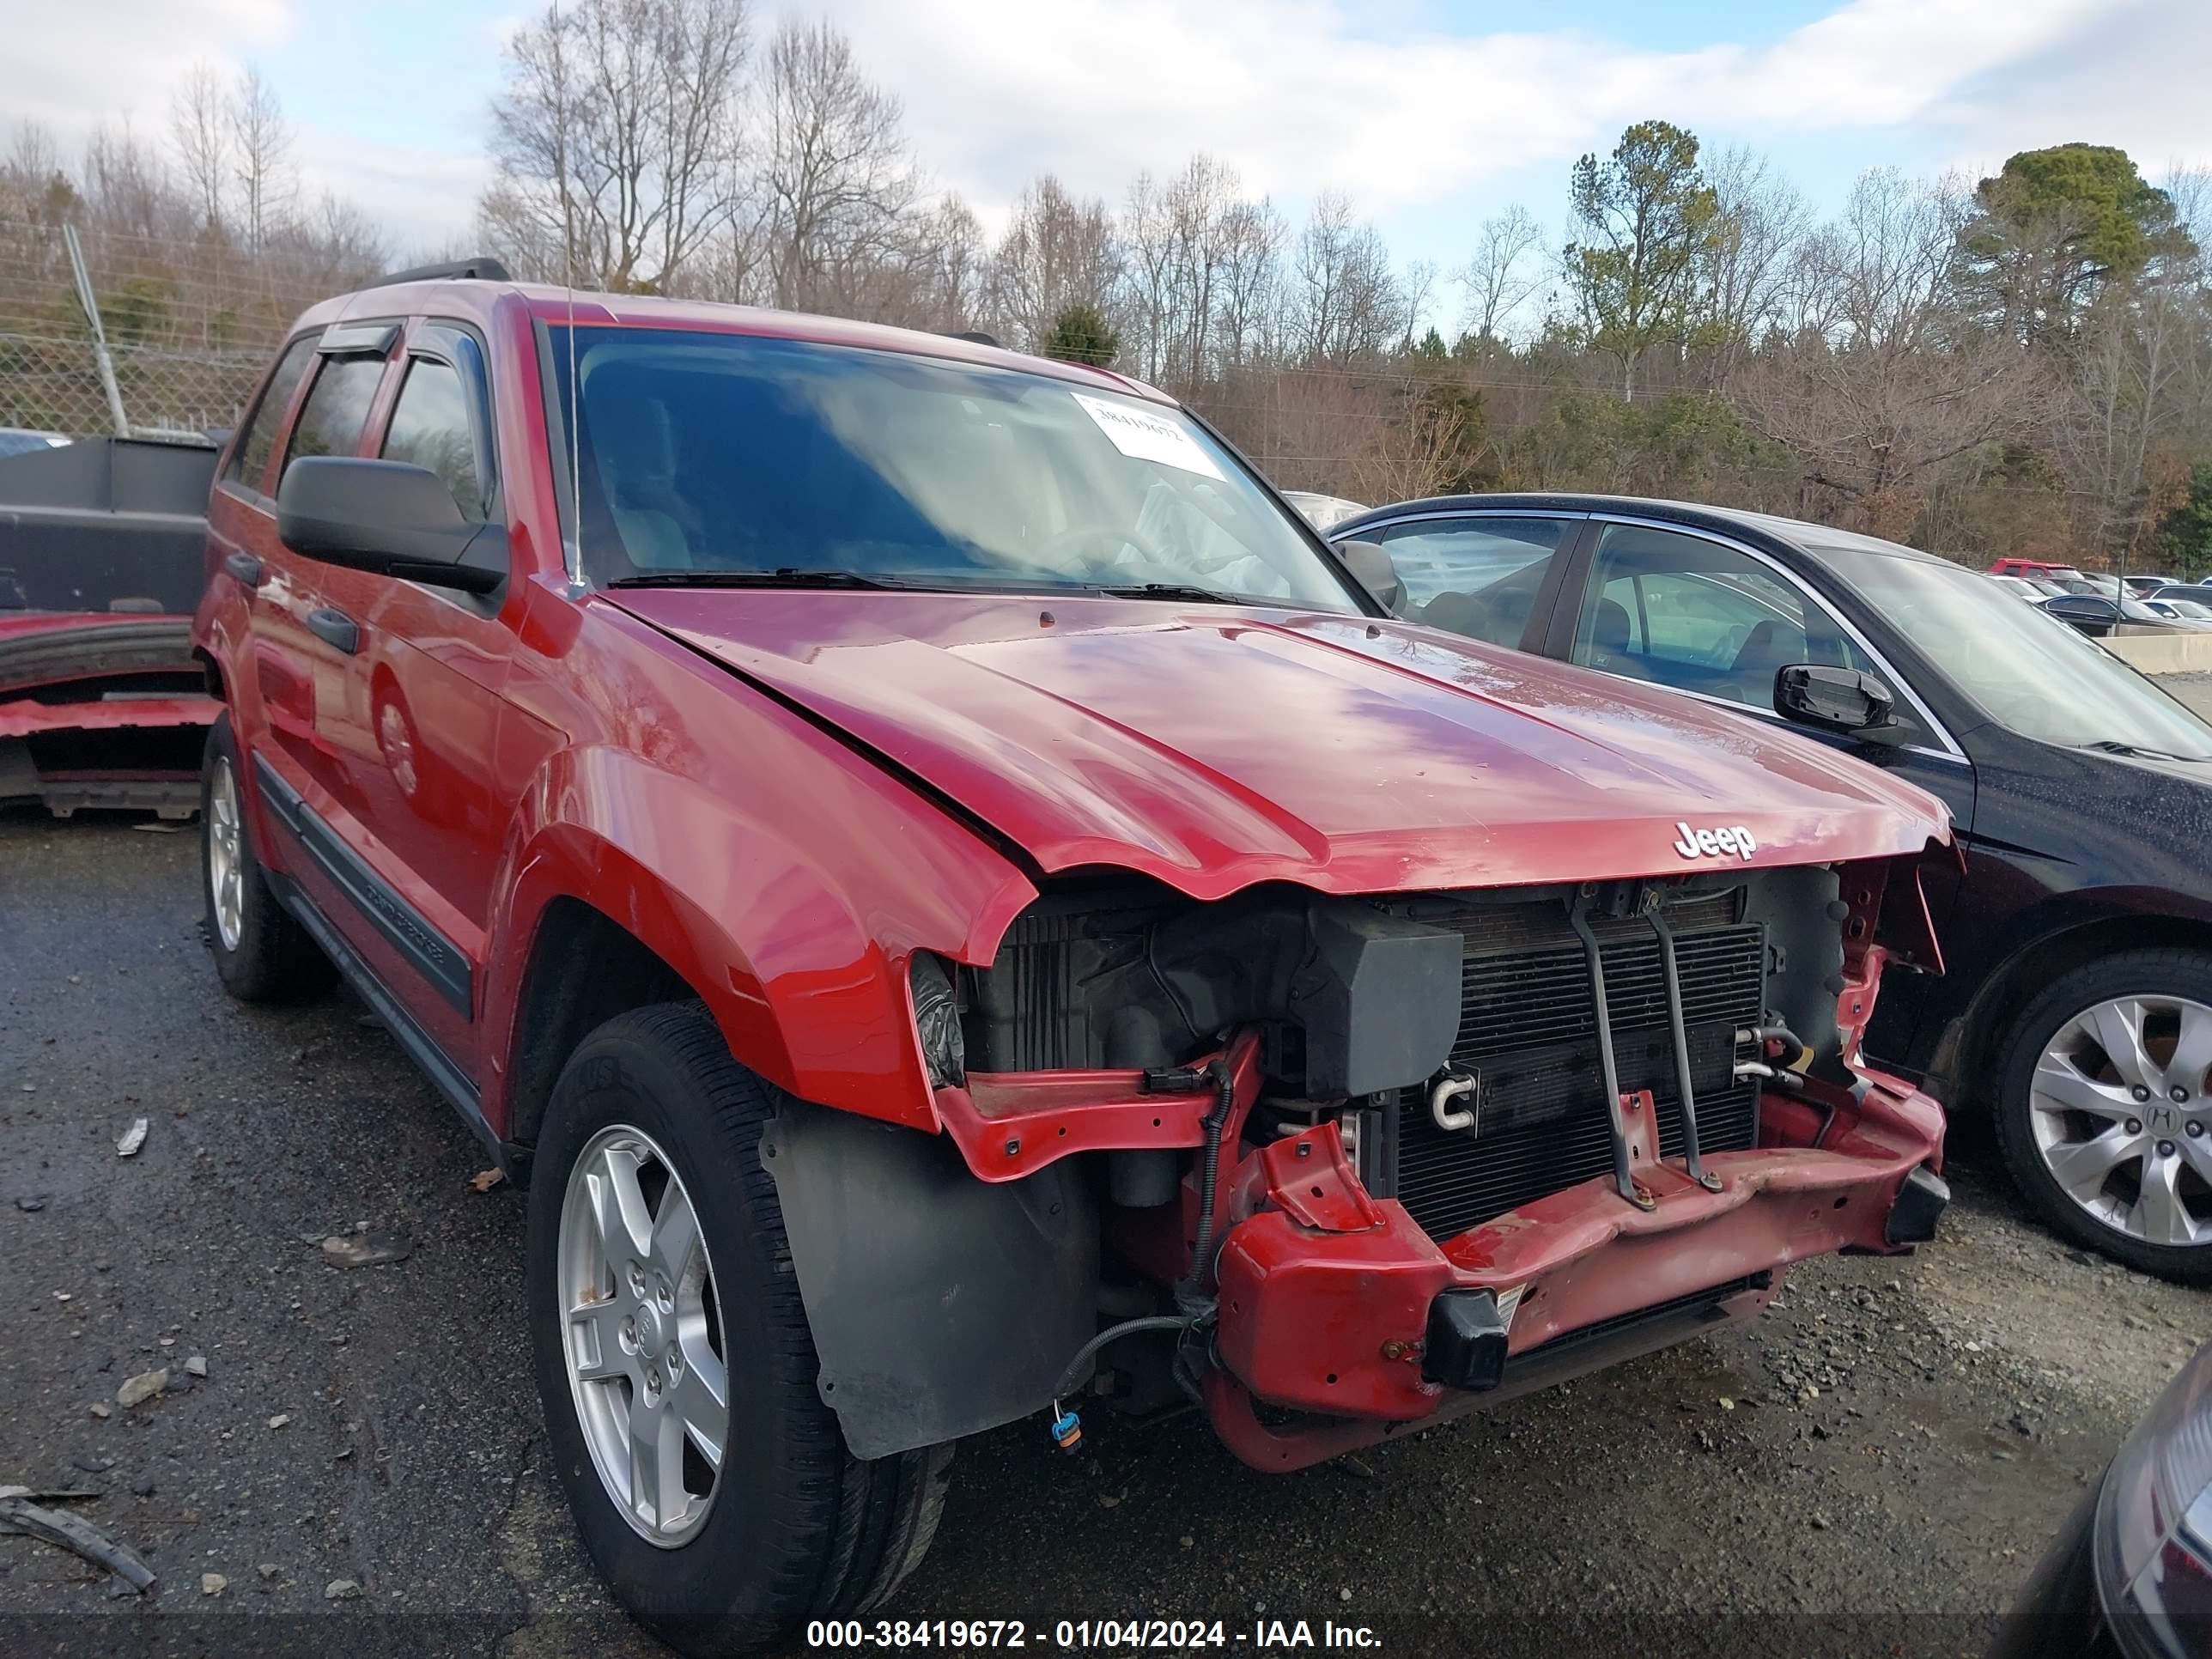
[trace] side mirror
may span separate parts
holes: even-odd
[[[1894,698],[1887,688],[1871,677],[1856,670],[1823,665],[1799,664],[1781,667],[1775,675],[1774,707],[1788,720],[1827,731],[1848,734],[1869,743],[1894,743],[1901,739],[1905,728],[1893,718]]]
[[[444,483],[428,469],[404,462],[339,457],[301,457],[286,466],[277,496],[277,531],[283,544],[303,556],[347,568],[479,593],[497,588],[508,573],[504,527],[465,519]]]
[[[1333,544],[1334,550],[1352,575],[1387,609],[1396,614],[1405,600],[1405,590],[1389,554],[1381,543],[1353,540]]]

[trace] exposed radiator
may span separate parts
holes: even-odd
[[[1558,902],[1482,910],[1423,919],[1466,932],[1462,1025],[1452,1062],[1480,1077],[1481,1122],[1474,1135],[1437,1129],[1419,1093],[1407,1091],[1400,1105],[1395,1194],[1430,1235],[1443,1239],[1557,1189],[1611,1173],[1612,1147],[1585,955]],[[1740,921],[1735,894],[1722,893],[1671,906],[1702,1151],[1737,1150],[1755,1145],[1757,1087],[1734,1079],[1736,1029],[1758,1024],[1764,1006],[1765,950],[1763,927]],[[1657,1110],[1662,1157],[1680,1157],[1682,1135],[1660,947],[1648,926],[1633,921],[1594,922],[1601,944],[1620,1086],[1626,1091],[1650,1089]]]

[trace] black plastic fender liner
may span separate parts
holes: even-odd
[[[1060,1371],[1097,1329],[1098,1227],[1094,1200],[1075,1159],[1063,1160],[1017,1182],[983,1183],[969,1171],[951,1139],[787,1098],[761,1138],[762,1161],[777,1188],[798,1283],[821,1365],[817,1386],[855,1456],[869,1460],[947,1442],[1046,1409]]]

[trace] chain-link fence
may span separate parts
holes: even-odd
[[[229,428],[293,319],[312,302],[334,290],[331,273],[305,268],[295,260],[258,256],[221,238],[178,242],[86,227],[78,237],[97,328],[104,332],[124,423],[134,433],[198,433]],[[118,422],[101,374],[95,328],[72,270],[66,229],[60,224],[0,221],[0,425],[82,436],[114,432]]]

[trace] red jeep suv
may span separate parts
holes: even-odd
[[[1948,839],[1937,802],[1814,745],[1669,696],[1393,620],[1352,574],[1388,586],[1379,549],[1338,562],[1233,449],[1176,404],[1121,376],[956,339],[772,313],[519,286],[480,265],[337,298],[303,316],[218,468],[196,645],[222,704],[204,776],[208,929],[224,987],[258,1000],[347,979],[527,1194],[527,1312],[555,1461],[590,1553],[635,1615],[686,1651],[732,1653],[878,1606],[928,1545],[954,1441],[1024,1418],[1073,1447],[1085,1413],[1202,1407],[1229,1448],[1259,1470],[1287,1471],[1758,1312],[1791,1261],[1927,1240],[1943,1202],[1937,1104],[1861,1061],[1883,964],[1936,971],[1918,870]]]

